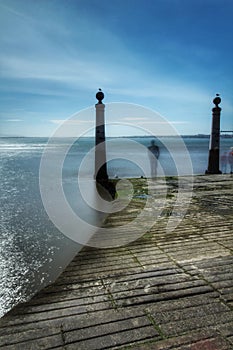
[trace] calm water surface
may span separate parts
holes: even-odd
[[[39,188],[39,168],[41,156],[47,142],[46,138],[1,138],[0,143],[0,157],[1,161],[0,168],[1,182],[0,186],[1,202],[0,247],[0,317],[19,302],[27,300],[37,291],[54,280],[77,252],[81,249],[81,245],[73,242],[63,235],[52,223],[46,213],[42,203]],[[63,182],[64,190],[74,210],[80,210],[76,204],[79,199],[80,195],[77,189],[77,175],[80,164],[84,156],[94,145],[94,140],[90,138],[78,139],[71,148],[65,160],[63,170]],[[208,139],[202,138],[185,138],[184,141],[191,157],[194,174],[204,174],[207,166],[208,156]],[[177,143],[175,138],[165,139],[165,146],[162,138],[158,143],[161,150],[160,161],[166,175],[176,175],[177,171],[172,155],[167,151],[170,146],[174,153],[183,158],[183,148]],[[132,162],[118,158],[109,162],[109,176],[114,177],[139,177],[143,175],[142,170]],[[221,144],[222,152],[229,149],[233,144],[233,139],[222,139]],[[53,144],[54,152],[59,152],[59,147],[70,141],[63,139]],[[149,138],[134,138],[134,140],[146,146],[151,142]],[[189,175],[184,161],[181,175]],[[118,143],[123,155],[125,152],[124,143]],[[128,153],[132,152],[132,160],[134,156],[133,149],[127,149]],[[85,212],[78,214],[85,217]],[[90,221],[92,215],[88,214]]]

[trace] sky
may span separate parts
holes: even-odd
[[[104,103],[118,102],[141,105],[158,112],[162,116],[181,134],[209,134],[211,126],[211,111],[215,94],[219,93],[222,99],[221,130],[233,130],[233,0],[227,0],[84,0],[0,0],[0,136],[51,136],[62,122],[79,111],[95,105],[96,101],[95,94],[101,87],[105,94]],[[144,115],[128,115],[123,116],[136,126],[138,122]],[[124,124],[116,129],[119,136],[126,133]],[[156,121],[146,116],[148,129]],[[121,114],[118,120],[121,124]],[[95,118],[91,113],[90,118]]]

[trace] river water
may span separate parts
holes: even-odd
[[[47,138],[0,138],[0,154],[1,164],[0,168],[1,180],[0,188],[1,200],[0,247],[0,317],[18,303],[27,300],[37,291],[53,281],[81,248],[81,244],[76,243],[65,236],[56,228],[44,209],[39,188],[39,169],[42,154],[47,144]],[[209,140],[205,138],[184,138],[184,145],[174,137],[162,138],[156,141],[160,148],[160,165],[164,175],[181,175],[204,174],[207,167],[208,157],[208,148]],[[75,211],[81,211],[80,206],[75,206],[80,200],[80,192],[76,189],[78,170],[82,161],[87,153],[94,147],[94,138],[80,138],[76,142],[65,139],[61,139],[49,146],[54,148],[54,155],[62,147],[67,144],[71,145],[64,162],[62,171],[63,185],[64,191]],[[128,140],[121,139],[116,143],[119,153],[110,155],[112,159],[108,164],[108,172],[110,177],[126,178],[148,176],[148,160],[143,153],[134,152],[134,144],[128,143]],[[233,144],[233,139],[221,139],[221,152],[228,151]],[[150,145],[151,138],[135,137],[130,139],[146,147]],[[93,223],[91,211],[84,206],[84,213],[79,214],[85,219]],[[144,166],[139,167],[135,160],[144,158]],[[177,165],[175,159],[182,159],[181,166],[177,169]],[[191,161],[192,168],[186,164],[187,154]],[[92,170],[86,168],[86,176],[92,176]],[[51,165],[51,177],[54,172]],[[115,153],[114,149],[110,152]]]

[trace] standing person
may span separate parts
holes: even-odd
[[[228,155],[226,151],[221,155],[221,167],[222,173],[226,173],[227,171]]]
[[[149,153],[148,151],[150,161],[151,171],[151,176],[152,178],[157,176],[157,172],[158,160],[160,153],[159,147],[156,145],[154,139],[153,141],[152,139],[151,144],[148,148]]]
[[[231,149],[228,154],[228,161],[230,168],[230,172],[232,175],[233,171],[233,147],[231,147]]]

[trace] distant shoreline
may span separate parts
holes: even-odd
[[[200,138],[209,139],[210,137],[210,135],[206,134],[198,134],[194,135],[160,135],[160,137],[169,138],[180,138],[178,137],[185,138]],[[106,139],[125,138],[151,138],[155,137],[156,139],[156,136],[150,135],[143,135],[145,136],[139,135],[129,135],[127,136],[114,136],[106,137]],[[48,139],[52,136],[0,136],[0,139],[7,139],[32,138],[48,138]],[[233,135],[225,134],[220,135],[221,138],[226,138],[230,139],[233,138]],[[67,139],[65,138],[70,138],[74,139],[77,137],[73,137],[66,136],[62,137],[52,137],[54,138],[58,138],[58,139],[62,138]],[[94,136],[82,136],[78,138],[94,138]]]

